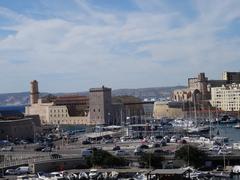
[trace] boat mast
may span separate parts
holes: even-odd
[[[195,122],[197,122],[197,118],[196,105],[196,96],[194,94],[194,100],[193,98],[194,104],[194,116]]]
[[[209,136],[210,134],[210,141],[212,137],[211,124],[211,118],[210,109],[210,105],[208,111],[209,113],[209,117],[210,129],[209,134],[210,132]]]

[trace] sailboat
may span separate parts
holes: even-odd
[[[191,134],[197,133],[196,134],[200,133],[209,132],[210,128],[208,125],[199,125],[197,122],[197,111],[195,101],[194,102],[194,120],[197,125],[196,126],[188,127],[188,128],[187,132]]]
[[[239,129],[240,129],[240,123],[239,123],[235,125],[234,128]]]
[[[240,129],[240,122],[238,122],[238,124],[235,125],[234,128],[239,129]],[[237,116],[238,121],[239,121],[239,112],[240,110],[238,110],[238,118]]]

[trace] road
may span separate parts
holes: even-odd
[[[133,141],[117,142],[108,144],[100,143],[95,144],[83,145],[82,142],[83,138],[78,141],[73,143],[65,144],[63,145],[65,146],[59,146],[60,148],[53,149],[53,151],[51,152],[44,152],[34,151],[34,150],[37,145],[29,144],[31,145],[19,146],[14,146],[14,151],[10,152],[0,152],[0,155],[5,155],[5,160],[4,162],[0,164],[0,166],[4,166],[14,164],[24,162],[37,161],[51,158],[50,157],[50,154],[55,153],[60,154],[64,157],[77,156],[81,156],[82,151],[85,149],[94,147],[102,149],[108,151],[113,154],[115,153],[112,150],[114,146],[120,146],[122,150],[126,151],[127,156],[133,156],[133,152],[136,147],[142,144],[141,141]],[[162,149],[167,150],[171,150],[176,149],[176,145],[175,144],[171,144],[167,146],[162,148]],[[151,149],[147,151],[154,151]],[[60,143],[60,141],[57,142]]]

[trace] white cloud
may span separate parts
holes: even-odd
[[[83,90],[102,83],[106,83],[114,88],[125,87],[135,87],[156,86],[182,84],[187,80],[183,78],[190,74],[196,74],[200,71],[206,71],[211,76],[221,73],[224,68],[229,67],[229,62],[236,63],[236,59],[240,58],[239,48],[240,42],[240,38],[238,35],[235,39],[218,37],[217,33],[226,30],[232,22],[239,18],[239,1],[225,1],[223,3],[204,1],[196,1],[197,16],[190,20],[184,15],[174,9],[167,11],[156,11],[165,7],[163,1],[151,1],[151,3],[144,1],[136,1],[140,11],[118,13],[103,11],[94,8],[85,1],[81,1],[75,0],[79,8],[79,14],[75,14],[74,18],[70,22],[69,18],[52,18],[41,20],[37,20],[33,18],[24,16],[5,8],[0,8],[4,10],[1,14],[8,18],[17,22],[16,24],[2,27],[2,28],[14,30],[16,34],[9,35],[0,41],[0,64],[7,67],[2,71],[6,73],[14,71],[16,75],[21,74],[22,79],[40,78],[41,76],[51,74],[52,76],[65,75],[76,79],[80,78],[82,82],[79,90]],[[51,77],[47,82],[52,84],[47,87],[52,91],[71,91],[72,88],[77,89],[72,83],[69,87],[53,84]],[[166,81],[165,77],[171,77]]]

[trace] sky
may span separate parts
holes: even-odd
[[[38,80],[40,92],[71,92],[86,91],[90,88],[104,85],[114,89],[123,88],[157,87],[164,86],[187,85],[187,77],[194,77],[201,72],[205,72],[208,79],[221,79],[222,71],[240,71],[240,0],[234,0],[115,0],[0,0],[0,65],[1,69],[0,84],[0,93],[29,91],[30,81],[34,79]]]

